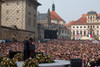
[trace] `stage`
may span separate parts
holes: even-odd
[[[47,63],[39,64],[39,67],[70,67],[70,61],[62,60],[55,60],[54,59],[55,63]],[[24,62],[17,62],[18,67],[22,67],[22,66]]]

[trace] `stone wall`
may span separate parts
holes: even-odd
[[[35,33],[30,31],[23,30],[19,29],[15,29],[8,27],[6,27],[2,26],[1,29],[2,33],[1,31],[1,38],[0,39],[7,39],[11,40],[16,39],[18,41],[24,41],[26,36],[28,36],[34,39],[35,35]]]
[[[25,4],[25,0],[15,0],[17,1],[13,0],[4,0],[6,1],[2,2],[1,17],[1,23],[2,21],[1,25],[3,26],[12,27],[14,25],[16,25],[18,29],[24,29],[25,31],[25,7],[26,9]]]

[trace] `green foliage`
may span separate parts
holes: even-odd
[[[2,61],[1,62],[1,67],[17,67],[17,66],[16,62],[13,61],[8,58],[4,57]]]
[[[23,65],[23,67],[38,67],[38,61],[35,59],[30,58],[26,60],[25,61]]]
[[[14,58],[12,60],[16,62],[17,61],[23,61],[24,54],[22,53],[16,53],[18,54],[14,55]]]
[[[38,54],[37,56],[36,54],[36,58],[40,64],[43,63],[54,63],[54,59],[49,55],[45,54],[44,55],[43,57],[42,54]]]
[[[0,56],[0,64],[3,59],[3,56]]]

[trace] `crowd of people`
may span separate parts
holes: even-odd
[[[45,43],[40,43],[35,46],[37,46],[36,51],[36,52],[40,51],[38,52],[48,53],[46,54],[51,54],[51,55],[54,59],[61,60],[71,60],[73,58],[81,58],[83,61],[84,66],[88,67],[92,65],[93,66],[98,66],[100,63],[100,43],[94,43],[91,41],[65,41],[62,40],[58,41],[52,41]]]
[[[15,51],[15,52],[19,51],[23,52],[24,46],[24,44],[20,42],[7,42],[5,43],[1,43],[0,46],[0,54],[6,56],[8,56],[10,51]]]
[[[39,42],[41,43],[35,43],[35,50],[36,48],[35,52],[43,52],[41,53],[51,54],[52,57],[57,60],[71,60],[73,58],[81,58],[83,61],[84,66],[86,67],[90,67],[91,65],[94,66],[98,66],[100,63],[100,42],[98,43],[94,43],[91,41],[76,41],[66,40],[68,41],[64,40],[66,41],[62,40],[55,40],[51,41],[44,43]],[[9,50],[15,51],[19,51],[23,52],[24,46],[24,44],[22,43],[14,42],[16,43],[10,42],[11,43],[7,42],[9,43],[4,43],[0,44],[0,54],[7,55],[9,55]]]

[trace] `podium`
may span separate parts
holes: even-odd
[[[32,57],[32,59],[35,55],[35,44],[30,44],[29,47],[29,57]]]

